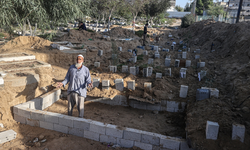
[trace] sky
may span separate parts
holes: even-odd
[[[176,0],[176,5],[179,5],[184,8],[187,2],[191,2],[188,0]],[[215,2],[216,0],[213,1]],[[223,0],[226,1],[228,0]],[[218,0],[220,1],[222,0]]]

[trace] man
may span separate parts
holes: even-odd
[[[84,30],[88,31],[87,30],[85,24],[82,22],[80,22],[79,31]]]
[[[148,24],[147,22],[144,27],[144,36],[143,34],[144,37],[143,42],[143,46],[145,46],[146,38],[147,34],[147,30]]]
[[[57,83],[57,87],[59,87],[59,88],[66,85],[68,82],[69,84],[68,89],[67,94],[68,92],[67,100],[68,98],[68,115],[72,116],[72,113],[74,105],[75,105],[76,103],[79,114],[79,117],[83,118],[84,112],[84,101],[86,97],[87,90],[86,88],[86,84],[91,88],[93,87],[90,74],[89,69],[83,65],[84,59],[83,55],[78,55],[77,59],[77,63],[75,65],[71,65],[69,69],[63,82]]]

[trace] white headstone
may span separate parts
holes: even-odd
[[[245,131],[245,126],[240,124],[233,124],[232,127],[232,140],[239,140],[243,143],[244,143]]]
[[[130,80],[132,81],[127,81],[127,83],[128,89],[135,90],[135,80]]]
[[[130,74],[136,75],[136,67],[130,67]]]
[[[123,65],[122,68],[122,73],[128,73],[128,66],[127,65]]]
[[[162,78],[162,73],[156,73],[156,78]]]
[[[206,128],[206,139],[218,140],[217,139],[217,138],[219,130],[219,124],[217,122],[207,121]]]
[[[181,85],[179,97],[184,98],[188,97],[187,96],[188,90],[188,86],[182,85]]]
[[[191,60],[186,60],[186,65],[185,66],[186,68],[191,66]]]
[[[96,67],[100,67],[100,62],[95,62],[94,65]]]

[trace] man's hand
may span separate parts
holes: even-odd
[[[89,84],[88,85],[89,88],[93,88],[93,86],[92,82]]]
[[[57,82],[57,88],[61,88],[63,85],[63,83],[61,82]]]

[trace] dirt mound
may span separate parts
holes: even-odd
[[[3,46],[2,49],[6,49],[21,48],[27,47],[30,48],[38,49],[42,48],[46,46],[50,46],[51,42],[42,38],[35,36],[37,37],[27,36],[20,36],[10,41]]]
[[[101,39],[104,37],[100,34],[95,32],[91,32],[83,30],[79,31],[80,30],[70,30],[70,32],[62,37],[60,40],[61,41],[68,41],[72,43],[81,43],[90,39],[93,40],[97,39]]]
[[[132,30],[125,29],[121,27],[115,27],[117,28],[113,28],[107,33],[111,36],[113,36],[121,38],[125,38],[136,37],[134,36],[138,37],[135,35],[134,35]]]

